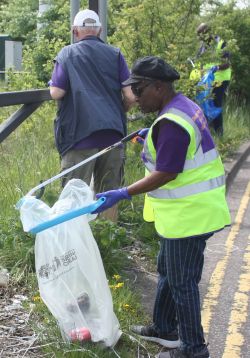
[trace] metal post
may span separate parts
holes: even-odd
[[[80,6],[80,0],[70,0],[70,27],[72,26],[75,15],[78,13]],[[71,43],[75,42],[74,41],[73,34],[71,30]]]
[[[99,14],[100,20],[102,24],[102,29],[101,36],[100,36],[103,41],[106,42],[107,38],[107,0],[99,0]]]
[[[106,42],[107,36],[107,0],[89,0],[89,9],[94,11],[99,14],[100,20],[101,24],[102,22],[102,29],[101,36],[100,36],[103,41]]]
[[[89,0],[89,9],[94,11],[99,14],[99,1],[97,0]]]

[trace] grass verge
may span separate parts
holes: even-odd
[[[129,203],[121,203],[119,225],[99,220],[91,223],[92,230],[98,244],[111,287],[115,312],[120,322],[123,335],[115,350],[104,350],[101,346],[89,344],[83,346],[77,345],[69,346],[63,343],[56,322],[39,298],[34,270],[34,237],[24,234],[19,219],[18,213],[14,208],[16,202],[42,179],[44,180],[56,174],[59,170],[59,161],[57,153],[54,147],[52,119],[56,110],[52,103],[47,103],[32,116],[0,146],[1,153],[0,160],[1,171],[0,176],[0,190],[2,194],[0,200],[1,209],[0,222],[0,256],[1,264],[8,268],[11,273],[13,284],[25,286],[29,299],[28,305],[33,305],[33,328],[38,333],[39,344],[43,345],[44,353],[56,357],[121,357],[128,358],[138,356],[138,350],[147,357],[147,352],[154,354],[156,348],[151,344],[146,344],[144,349],[140,343],[130,336],[129,325],[139,322],[143,324],[147,319],[138,301],[138,297],[125,272],[133,264],[130,251],[139,241],[141,250],[147,261],[154,263],[158,248],[158,244],[153,226],[143,222],[141,213],[143,206],[143,196],[138,196]],[[223,159],[227,157],[244,141],[250,138],[250,123],[248,107],[244,105],[240,106],[231,99],[225,110],[225,134],[223,138],[215,138]],[[127,159],[125,171],[125,183],[129,184],[143,176],[144,170],[140,162],[140,145],[127,144]],[[59,181],[45,190],[44,200],[49,204],[55,203],[60,191]],[[147,126],[147,120],[140,120],[129,125],[129,132],[141,127]],[[1,113],[1,121],[9,115],[9,109]]]

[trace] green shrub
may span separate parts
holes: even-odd
[[[17,283],[23,282],[27,282],[28,275],[34,271],[34,237],[31,236],[24,233],[19,219],[18,215],[10,217],[6,217],[0,216],[0,257],[1,265],[8,269],[11,274],[12,280]]]

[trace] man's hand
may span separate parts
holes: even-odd
[[[92,213],[94,214],[99,213],[110,208],[120,201],[121,200],[131,200],[131,196],[128,193],[128,191],[126,187],[115,190],[111,190],[106,192],[96,194],[96,198],[99,199],[100,197],[104,197],[106,199],[104,203]]]
[[[138,136],[135,138],[138,143],[143,144],[144,144],[144,140],[149,130],[149,128],[144,128],[138,132]]]
[[[50,86],[50,93],[51,97],[55,100],[59,100],[61,99],[65,96],[66,92],[66,91],[60,88],[56,87]]]
[[[219,70],[219,66],[214,66],[210,68],[211,72],[214,73]]]
[[[130,110],[136,103],[135,97],[131,89],[131,86],[127,86],[122,88],[122,92],[123,102],[124,108],[126,112]]]

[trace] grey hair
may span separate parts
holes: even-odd
[[[101,27],[93,26],[85,26],[87,27],[81,26],[75,26],[72,28],[76,28],[80,31],[79,32],[86,34],[92,34],[97,35],[100,31]]]

